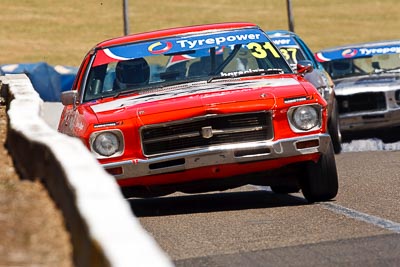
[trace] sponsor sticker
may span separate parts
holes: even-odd
[[[290,46],[297,45],[295,41],[291,38],[290,37],[284,38],[285,37],[282,37],[278,38],[272,38],[272,40],[276,46],[277,44],[278,48],[280,46]]]
[[[356,49],[347,49],[342,52],[342,56],[345,58],[351,58],[355,56],[356,55],[357,55],[358,50]]]
[[[176,54],[187,51],[191,51],[195,53],[201,50],[217,47],[222,48],[220,47],[232,46],[236,44],[261,43],[269,43],[269,41],[265,34],[260,29],[245,29],[239,30],[209,33],[202,35],[184,36],[186,37],[178,36],[170,38],[147,42],[134,43],[118,46],[105,48],[104,50],[99,50],[95,60],[94,66],[118,60],[123,60],[162,54]],[[255,48],[258,54],[262,53],[262,48]]]
[[[158,42],[152,44],[148,47],[148,51],[153,54],[160,54],[168,52],[172,47],[172,43],[167,41],[168,42],[162,42],[158,41]]]
[[[329,51],[321,51],[316,54],[316,58],[321,62],[339,59],[348,58],[370,57],[371,56],[383,54],[400,54],[400,45],[375,45],[377,46],[361,47],[345,49],[340,49]]]
[[[263,39],[260,33],[236,33],[238,34],[230,33],[225,34],[221,35],[215,37],[207,36],[199,38],[200,37],[195,37],[176,41],[180,46],[181,48],[188,49],[193,49],[200,48],[206,46],[228,46],[232,44],[245,42],[248,41],[257,41]]]
[[[392,47],[387,47],[369,48],[361,48],[359,49],[362,55],[367,55],[382,54],[389,54],[400,53],[400,46],[390,46]]]

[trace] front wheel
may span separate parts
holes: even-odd
[[[331,137],[335,154],[337,154],[341,153],[342,149],[342,144],[341,146],[342,141],[342,137],[341,135],[339,119],[337,102],[335,98],[334,100],[333,109],[331,114],[331,118],[329,119],[328,126],[328,131]]]
[[[304,196],[309,202],[326,201],[333,199],[337,195],[338,189],[338,178],[335,159],[334,154],[333,146],[330,141],[328,149],[325,153],[321,155],[317,163],[313,162],[308,163],[306,167],[306,175],[302,178],[300,183],[302,192]]]

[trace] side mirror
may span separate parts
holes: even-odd
[[[61,93],[61,101],[64,106],[69,105],[74,105],[75,108],[77,96],[77,91],[75,90],[71,90],[69,91],[65,91]]]
[[[313,65],[311,61],[309,60],[299,60],[297,64],[297,73],[303,75],[307,73],[309,73],[313,71]]]

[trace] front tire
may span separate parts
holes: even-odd
[[[342,149],[342,138],[340,128],[339,118],[338,111],[338,107],[336,99],[334,99],[334,101],[332,113],[328,124],[328,131],[331,137],[332,142],[335,154],[337,154],[341,153]]]
[[[321,201],[327,201],[333,199],[337,195],[338,189],[338,178],[335,159],[334,154],[333,146],[330,141],[327,152],[322,154],[319,159],[317,163],[313,162],[308,163],[306,170],[307,170],[306,175],[302,178],[300,183],[303,195],[311,203]]]

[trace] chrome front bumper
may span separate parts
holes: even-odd
[[[123,172],[121,175],[114,175],[116,179],[122,179],[140,177],[159,174],[174,172],[203,167],[223,164],[242,163],[282,158],[317,153],[325,153],[328,149],[330,138],[329,134],[318,134],[308,136],[285,139],[274,141],[257,142],[234,144],[214,146],[192,151],[167,155],[146,159],[140,159],[117,162],[102,165],[105,169],[118,168],[122,168]]]
[[[360,130],[372,130],[378,128],[385,128],[397,126],[400,126],[400,109],[390,109],[383,112],[367,112],[351,114],[346,114],[340,115],[340,128],[343,132],[347,131],[348,132]]]

